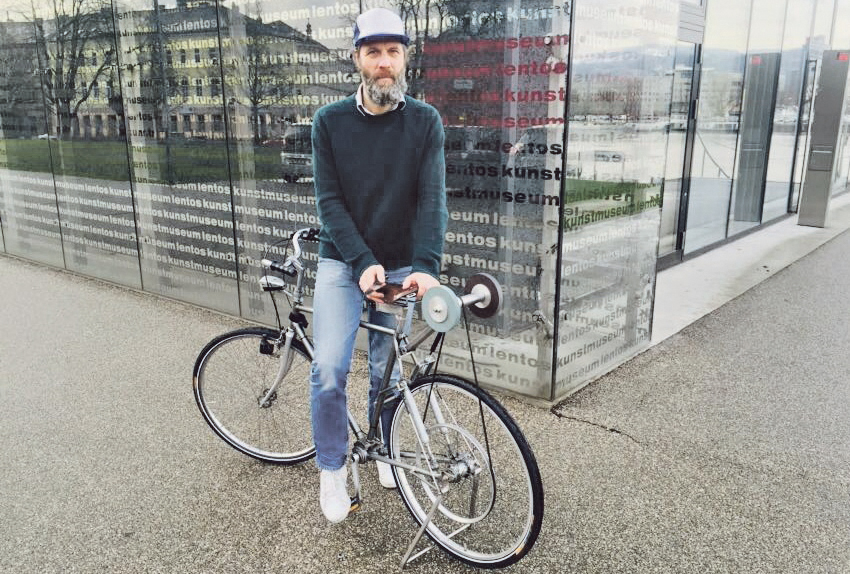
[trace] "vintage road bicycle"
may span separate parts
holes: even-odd
[[[365,432],[349,410],[348,419],[354,441],[349,458],[354,492],[352,511],[361,506],[360,465],[379,460],[390,465],[403,503],[419,526],[401,561],[402,567],[433,547],[413,553],[423,534],[450,555],[470,565],[490,569],[512,565],[528,553],[538,537],[543,517],[543,489],[537,462],[522,432],[502,405],[473,381],[437,372],[442,343],[447,332],[466,319],[465,309],[480,317],[494,316],[502,302],[500,285],[487,274],[471,276],[461,297],[443,285],[430,289],[421,302],[421,313],[428,326],[415,336],[409,336],[416,305],[415,294],[403,297],[393,305],[379,304],[379,309],[397,315],[396,329],[361,321],[360,328],[393,337],[394,344],[371,420]],[[292,254],[282,263],[263,259],[262,289],[270,293],[280,328],[247,327],[223,334],[210,341],[199,354],[193,370],[194,397],[205,420],[215,433],[236,450],[262,461],[285,465],[299,464],[315,456],[310,419],[310,368],[314,349],[307,333],[309,308],[302,303],[306,278],[300,241],[316,241],[318,229],[303,229],[291,235]],[[394,409],[386,442],[381,439],[380,414],[385,403]],[[281,324],[275,293],[282,293],[288,297],[291,309],[286,326]],[[398,382],[391,382],[394,364],[400,365],[402,376]],[[415,353],[433,335],[429,353]],[[293,278],[290,286],[282,276]]]

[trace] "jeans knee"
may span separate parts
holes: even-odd
[[[315,361],[311,368],[311,383],[314,393],[325,395],[339,393],[344,393],[348,371],[348,368],[340,368],[339,364],[325,362]]]

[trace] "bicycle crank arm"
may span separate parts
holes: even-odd
[[[355,492],[355,496],[351,500],[350,513],[359,510],[361,506],[361,485],[359,469],[359,458],[354,455],[351,457],[352,461],[351,465],[352,476],[352,480]]]
[[[383,462],[389,465],[398,467],[402,469],[410,471],[424,478],[425,477],[437,480],[442,479],[442,474],[437,473],[404,463],[400,462],[396,459],[389,458],[381,455],[372,454],[370,453],[369,458],[373,460]]]

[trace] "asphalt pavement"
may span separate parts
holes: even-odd
[[[634,573],[849,573],[850,569],[850,301],[850,233],[843,234],[548,411],[505,396],[504,401],[528,437],[539,463],[547,496],[543,531],[531,554],[509,570],[516,572]],[[364,509],[337,526],[327,524],[318,507],[318,474],[312,463],[290,468],[264,465],[236,453],[213,435],[194,406],[190,374],[197,352],[212,336],[245,323],[216,313],[0,255],[0,573],[177,572],[385,573],[395,571],[415,527],[397,495],[380,487],[372,467],[364,477]],[[471,572],[436,549],[405,569],[410,572]]]

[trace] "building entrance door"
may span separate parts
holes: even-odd
[[[663,196],[659,245],[659,267],[662,268],[681,261],[688,200],[691,159],[693,149],[701,57],[701,45],[685,41],[678,41],[673,76],[673,88]]]
[[[808,60],[805,68],[802,86],[795,141],[795,149],[793,162],[791,191],[789,195],[788,212],[795,214],[798,210],[800,192],[807,165],[809,133],[812,105],[815,90],[817,71],[817,60]]]

